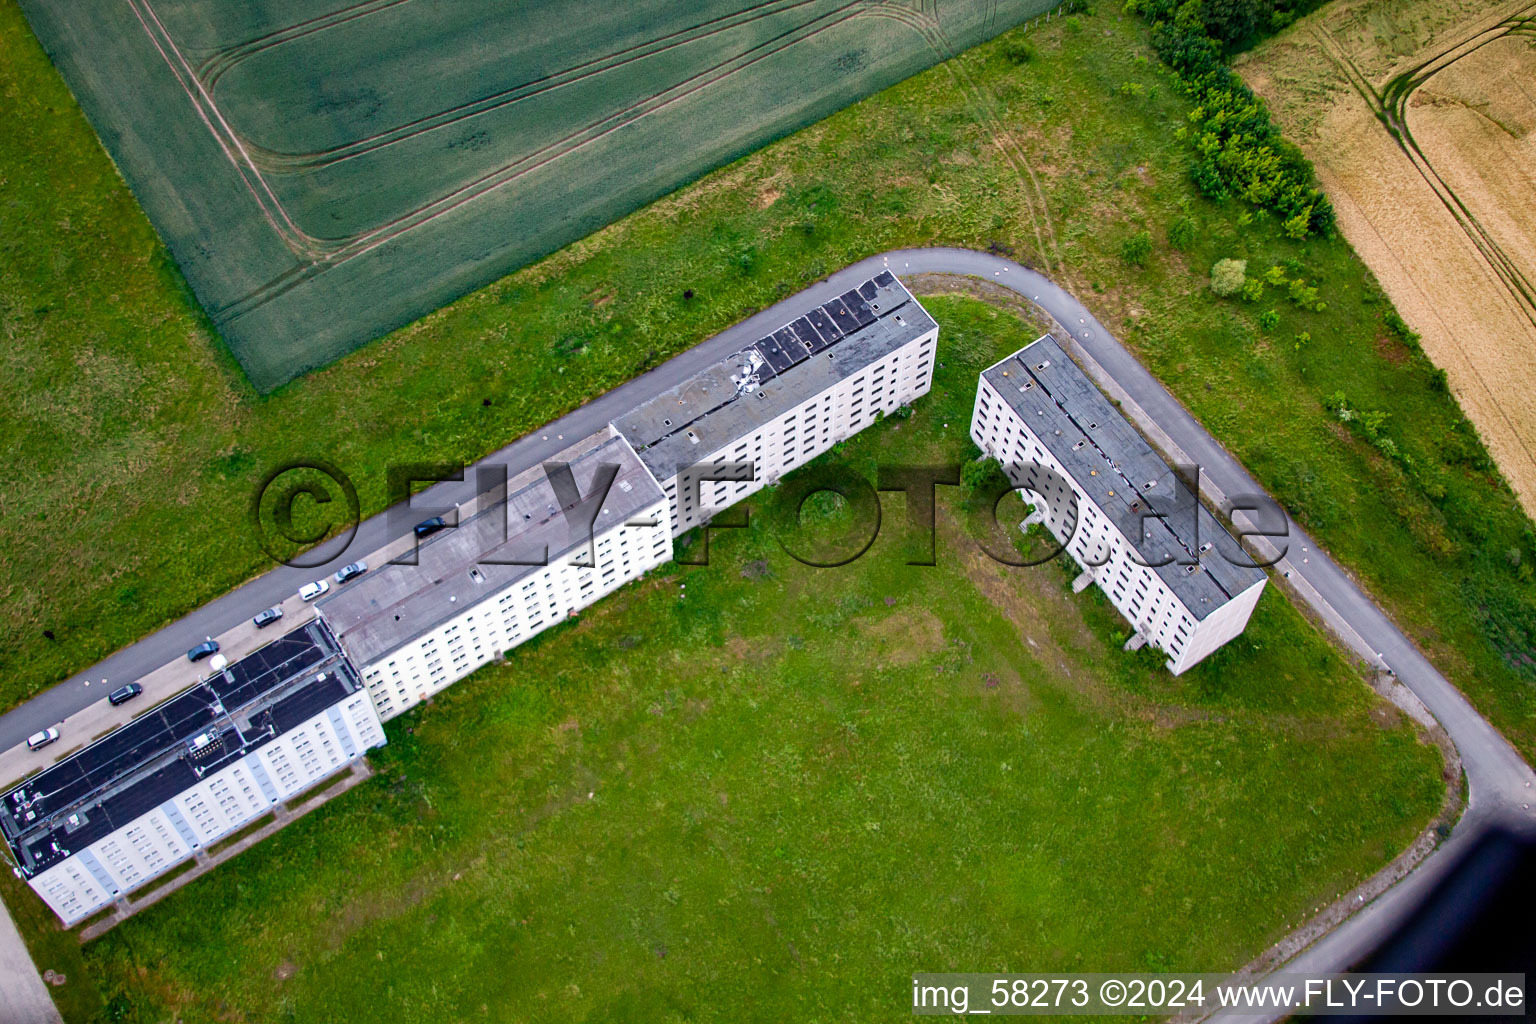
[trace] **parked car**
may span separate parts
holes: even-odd
[[[350,580],[365,573],[368,569],[366,562],[358,561],[345,566],[334,574],[335,581],[339,584],[344,584]]]
[[[58,740],[60,735],[58,728],[51,727],[31,735],[27,740],[27,745],[30,750],[37,750]]]
[[[135,683],[130,683],[112,691],[108,698],[111,705],[120,705],[143,693],[142,685]]]
[[[220,644],[216,641],[209,639],[191,648],[187,653],[187,657],[190,662],[197,662],[216,653],[220,650]]]
[[[446,520],[440,516],[434,516],[414,526],[414,533],[417,538],[424,538],[448,526]]]
[[[275,606],[258,613],[253,619],[254,625],[258,628],[262,628],[275,622],[283,617],[283,610],[279,607]]]
[[[303,601],[312,601],[324,594],[329,590],[329,584],[323,579],[306,584],[299,589],[298,594]]]

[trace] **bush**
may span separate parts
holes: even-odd
[[[1214,264],[1211,271],[1211,289],[1217,296],[1228,297],[1234,295],[1242,290],[1245,282],[1246,260],[1230,259],[1221,259]]]
[[[1326,308],[1326,303],[1319,300],[1317,288],[1307,286],[1304,280],[1296,279],[1289,282],[1289,297],[1293,303],[1303,308],[1316,312],[1323,312]]]
[[[1011,37],[1003,41],[1001,53],[1010,62],[1016,65],[1023,65],[1033,60],[1035,53],[1033,48],[1021,34],[1016,37]]]
[[[1395,310],[1389,309],[1384,315],[1384,324],[1391,335],[1409,347],[1417,347],[1420,340],[1420,335],[1412,330]]]
[[[1280,318],[1277,310],[1271,309],[1260,314],[1258,318],[1259,327],[1263,330],[1267,332],[1272,330],[1278,326]]]
[[[998,461],[986,455],[982,455],[963,464],[961,471],[962,504],[968,510],[973,510],[982,498],[997,493],[999,489],[1007,487],[1009,482]]]
[[[1178,251],[1185,251],[1193,244],[1196,232],[1194,222],[1187,215],[1175,221],[1168,229],[1168,242],[1170,247]]]
[[[1245,280],[1242,289],[1242,297],[1244,301],[1253,302],[1257,302],[1262,298],[1264,291],[1264,282],[1256,278]]]
[[[1142,230],[1123,241],[1120,248],[1120,257],[1125,263],[1145,269],[1152,251],[1152,242],[1150,232],[1146,230]]]
[[[1228,47],[1250,41],[1261,28],[1272,30],[1295,15],[1290,3],[1284,4],[1286,17],[1277,22],[1275,15],[1281,4],[1264,0],[1127,0],[1126,11],[1142,15],[1152,26],[1152,43],[1160,58],[1175,71],[1197,107],[1191,112],[1189,130],[1179,136],[1190,140],[1200,156],[1191,166],[1191,179],[1202,194],[1217,201],[1234,194],[1256,207],[1280,215],[1283,233],[1298,239],[1311,234],[1332,235],[1336,223],[1331,203],[1316,185],[1313,169],[1300,150],[1281,136],[1263,103],[1227,65],[1223,57]],[[1310,0],[1302,0],[1298,6],[1311,6]]]

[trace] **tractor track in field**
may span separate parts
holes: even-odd
[[[1393,76],[1380,91],[1376,89],[1337,39],[1319,25],[1311,33],[1386,130],[1510,292],[1528,321],[1536,327],[1536,286],[1523,273],[1452,188],[1447,184],[1417,143],[1408,124],[1407,107],[1411,96],[1435,75],[1489,43],[1510,34],[1536,35],[1536,3],[1520,12],[1451,45],[1408,70]]]
[[[770,0],[747,10],[682,29],[670,34],[497,92],[458,104],[374,134],[333,147],[305,152],[282,152],[248,141],[248,145],[263,170],[290,172],[320,168],[492,110],[624,67],[628,64],[789,11],[814,4],[817,0]],[[220,76],[236,64],[221,65],[217,73],[204,81],[211,90]],[[284,39],[249,50],[246,56],[288,40]],[[854,0],[838,10],[869,3],[869,0]],[[409,0],[391,0],[383,6],[394,6]]]
[[[884,7],[871,13],[910,25],[923,36],[955,83],[967,97],[980,125],[990,136],[994,144],[1013,169],[1022,187],[1022,195],[1040,256],[1048,271],[1056,271],[1061,265],[1060,249],[1046,195],[1023,148],[995,112],[993,96],[976,82],[956,59],[958,52],[932,15],[904,8]]]
[[[1379,91],[1332,33],[1319,25],[1310,30],[1327,57],[1332,61],[1457,224],[1510,295],[1522,315],[1536,328],[1536,287],[1438,172],[1412,135],[1407,116],[1408,102],[1414,93],[1437,74],[1490,43],[1509,34],[1536,35],[1536,3],[1515,14],[1448,45],[1438,53],[1391,77]],[[1536,463],[1536,449],[1503,407],[1495,405],[1492,411],[1505,422],[1511,442],[1531,461]],[[1488,393],[1496,391],[1480,367],[1480,361],[1453,335],[1449,341],[1460,350],[1467,370]]]
[[[562,138],[510,164],[498,168],[428,204],[401,215],[367,232],[338,239],[318,240],[324,248],[303,262],[237,300],[209,312],[217,322],[227,322],[256,308],[332,268],[364,254],[487,193],[508,184],[632,124],[646,116],[681,101],[796,44],[870,11],[868,0],[857,0],[733,57]]]
[[[266,49],[334,27],[345,24],[406,3],[412,0],[365,0],[363,2],[273,30],[230,46],[215,49],[195,67],[196,76],[210,92],[224,73],[249,57]]]

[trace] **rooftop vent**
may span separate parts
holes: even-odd
[[[692,444],[699,444],[699,439],[693,430],[689,429],[686,433],[688,438]]]
[[[476,584],[484,584],[484,577],[478,568],[470,568],[469,573],[470,577]]]
[[[1075,443],[1074,443],[1072,447],[1074,451],[1079,450],[1084,446],[1085,442],[1081,440]]]
[[[1045,360],[1035,365],[1035,369],[1038,371],[1042,371],[1047,368],[1050,364],[1050,360]]]
[[[672,426],[672,421],[668,418],[664,418],[664,425],[668,427]]]
[[[1198,570],[1199,566],[1196,564],[1190,564],[1185,566],[1185,574],[1193,574]]]
[[[1095,429],[1099,426],[1096,421],[1094,422],[1090,422],[1089,427],[1091,429]]]
[[[1034,383],[1032,380],[1027,380],[1020,384],[1020,389],[1023,391],[1027,391],[1033,389]]]
[[[1199,546],[1199,552],[1203,554],[1209,551],[1213,546],[1212,542],[1207,542]]]

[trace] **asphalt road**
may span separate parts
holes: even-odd
[[[1520,831],[1534,831],[1532,770],[1315,542],[1292,522],[1286,568],[1298,598],[1311,605],[1353,647],[1365,646],[1417,696],[1446,730],[1462,756],[1469,794],[1467,809],[1450,838],[1402,881],[1303,952],[1287,970],[1342,970],[1375,947],[1420,900],[1469,841],[1495,821]],[[1256,494],[1262,490],[1240,465],[1074,297],[1039,273],[992,254],[956,249],[898,250],[862,261],[748,319],[482,460],[484,464],[527,465],[552,455],[571,442],[598,429],[640,401],[788,321],[807,305],[825,301],[886,268],[901,276],[932,272],[983,278],[1010,289],[1033,302],[1072,333],[1075,340],[1154,421],[1166,437],[1201,468],[1204,482],[1221,495]],[[104,697],[107,689],[134,679],[179,656],[206,635],[218,635],[252,614],[291,595],[298,586],[387,543],[386,514],[364,521],[345,551],[336,550],[328,564],[309,570],[278,567],[0,717],[0,750]],[[473,470],[465,483],[440,484],[413,499],[412,506],[450,506],[473,496]],[[401,519],[406,530],[426,513]]]

